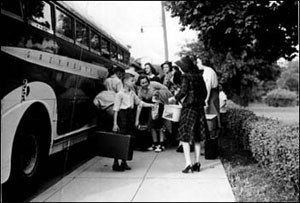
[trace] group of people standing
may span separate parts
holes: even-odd
[[[152,144],[148,149],[159,153],[165,149],[166,133],[172,134],[174,139],[180,142],[183,147],[185,162],[185,168],[181,171],[184,173],[199,171],[201,166],[200,161],[201,141],[204,141],[209,133],[205,115],[205,113],[217,114],[219,128],[220,126],[219,112],[218,83],[216,73],[209,67],[203,65],[200,59],[193,61],[188,55],[177,61],[172,66],[172,62],[167,61],[162,64],[163,76],[159,77],[151,63],[144,64],[144,68],[137,75],[131,71],[126,71],[120,67],[116,66],[113,70],[113,74],[106,79],[105,84],[107,91],[114,92],[113,101],[109,102],[105,102],[109,96],[100,93],[96,98],[100,99],[100,103],[107,103],[102,108],[112,116],[112,131],[127,134],[134,134],[136,129],[141,128],[141,115],[143,115],[147,127],[151,133],[152,140]],[[182,109],[180,119],[178,123],[169,121],[162,118],[164,104],[172,104],[175,103],[181,103]],[[122,171],[131,169],[127,164],[126,160],[122,160],[120,165],[118,159],[114,159],[112,169],[116,171]],[[195,158],[194,162],[191,161],[190,150],[190,145],[194,145]]]

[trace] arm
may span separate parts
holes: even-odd
[[[136,113],[135,125],[137,128],[139,124],[139,120],[142,107],[139,105],[138,105]]]
[[[206,108],[208,105],[208,101],[210,97],[211,90],[213,87],[213,83],[215,78],[214,77],[214,73],[215,75],[214,71],[208,68],[207,67],[206,72],[204,71],[205,76],[204,79],[206,85],[207,91],[207,96],[205,100]]]
[[[121,104],[121,102],[122,98],[120,93],[116,94],[116,96],[114,102],[113,110],[114,112],[113,127],[112,131],[116,132],[117,130],[118,132],[119,128],[117,124],[118,111],[119,111]]]
[[[151,81],[150,83],[150,87],[151,86],[156,90],[167,89],[168,90],[167,86],[164,85],[160,83],[155,81]]]
[[[175,95],[175,99],[178,101],[179,101],[184,97],[187,95],[188,87],[188,81],[185,75],[183,75],[182,78],[181,88],[179,92]]]
[[[207,96],[205,100],[205,106],[207,107],[208,106],[208,102],[210,95],[211,90],[211,86],[210,85],[206,85],[207,91]]]
[[[135,104],[139,105],[137,106],[146,107],[152,107],[155,105],[148,103],[147,103],[143,101],[134,93],[134,96],[133,94]]]
[[[117,80],[116,81],[116,85],[115,83],[116,86],[115,87],[117,92],[118,92],[123,88],[123,84],[121,80],[119,79]]]
[[[118,111],[114,111],[114,116],[113,127],[112,131],[116,132],[119,131],[119,128],[117,123]]]

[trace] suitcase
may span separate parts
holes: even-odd
[[[205,159],[212,160],[217,158],[219,154],[218,143],[218,138],[212,139],[210,135],[209,138],[208,136],[204,143],[205,151]],[[211,131],[208,133],[212,133],[215,131]]]
[[[215,114],[206,114],[205,117],[206,115],[206,119],[209,131],[213,131],[213,130],[217,129],[217,115]]]
[[[95,144],[95,150],[97,155],[100,156],[119,159],[126,160],[132,160],[133,154],[134,137],[131,135],[127,135],[114,132],[96,131],[95,134],[94,138]]]

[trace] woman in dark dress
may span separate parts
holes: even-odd
[[[177,135],[177,139],[182,143],[186,165],[182,172],[187,173],[195,171],[200,171],[200,141],[204,140],[208,129],[205,116],[204,108],[205,104],[205,100],[207,93],[206,87],[202,75],[195,64],[193,62],[187,55],[180,60],[174,63],[185,73],[182,76],[181,87],[180,91],[173,97],[169,99],[170,102],[175,101],[180,101],[184,98],[182,105],[182,110],[179,122],[179,126]],[[194,144],[195,159],[195,163],[192,165],[190,154],[190,144]]]

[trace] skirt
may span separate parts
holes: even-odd
[[[179,126],[177,135],[177,139],[180,141],[192,143],[197,142],[203,141],[209,133],[204,110],[203,106],[195,106],[191,105],[183,108],[181,114],[179,122]]]

